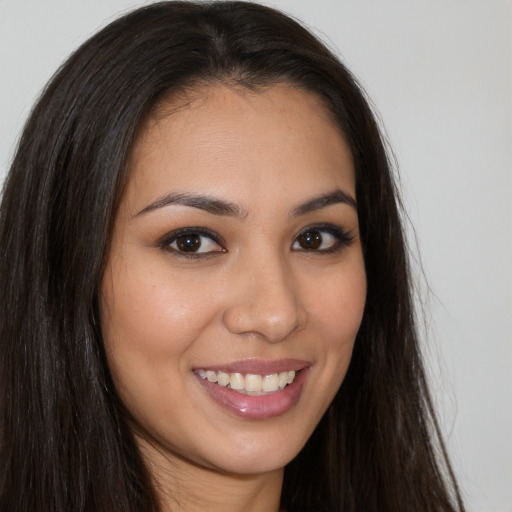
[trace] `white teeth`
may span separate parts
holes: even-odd
[[[217,382],[218,378],[217,377],[217,373],[213,371],[206,371],[206,377],[209,382]]]
[[[248,373],[245,377],[245,390],[247,391],[256,392],[260,392],[262,389],[262,380],[263,380],[261,375],[249,374]]]
[[[279,387],[279,376],[276,372],[275,374],[267,375],[263,378],[262,388],[264,392],[276,392]]]
[[[288,372],[281,372],[279,375],[279,379],[278,384],[280,389],[284,389],[288,382]]]
[[[241,373],[232,373],[229,382],[231,389],[236,390],[243,390],[245,385],[244,378]]]
[[[228,373],[220,371],[216,371],[199,369],[197,373],[203,380],[207,380],[212,383],[216,383],[221,386],[225,387],[229,385],[231,389],[244,393],[252,395],[259,395],[267,393],[272,393],[283,389],[294,381],[296,374],[294,370],[265,375],[255,374],[248,374],[244,375],[240,373]]]
[[[220,385],[225,387],[226,386],[230,383],[230,374],[223,372],[218,372],[217,375],[217,383]]]

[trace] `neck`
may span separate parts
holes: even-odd
[[[242,475],[226,473],[216,469],[202,466],[177,455],[171,455],[143,442],[140,446],[152,477],[159,497],[162,512],[171,512],[177,509],[183,512],[224,512],[228,510],[232,512],[255,512],[264,510],[268,512],[279,512],[284,469],[278,469],[267,473],[254,475]]]

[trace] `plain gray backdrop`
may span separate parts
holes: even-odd
[[[276,0],[269,2],[302,19],[336,51],[359,78],[376,105],[399,165],[406,204],[417,239],[411,238],[416,260],[421,259],[431,294],[420,277],[427,313],[428,331],[424,333],[425,351],[445,435],[470,512],[512,512],[512,3],[505,0]],[[0,0],[0,181],[7,170],[21,127],[40,90],[65,57],[89,36],[119,14],[144,3],[127,0]]]

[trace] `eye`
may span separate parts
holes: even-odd
[[[331,234],[324,231],[316,230],[310,230],[302,233],[298,236],[292,247],[295,249],[310,251],[317,250],[327,250],[332,248],[336,243],[336,238]]]
[[[341,249],[342,247],[350,245],[352,241],[352,236],[339,227],[332,225],[325,225],[323,226],[316,226],[308,228],[300,233],[295,240],[292,246],[292,250],[319,252],[327,253],[334,252]]]
[[[209,230],[202,228],[184,228],[168,234],[161,243],[162,248],[182,255],[195,256],[211,254],[212,253],[225,252],[224,248],[220,243],[217,236]]]

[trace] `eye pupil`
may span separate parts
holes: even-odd
[[[302,248],[306,250],[312,250],[317,249],[321,246],[322,242],[322,237],[319,231],[309,231],[300,235],[298,240]]]
[[[177,245],[180,251],[187,252],[195,252],[200,248],[201,244],[201,240],[200,235],[194,234],[188,234],[179,237],[176,239]]]

